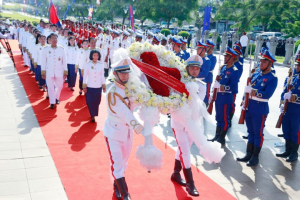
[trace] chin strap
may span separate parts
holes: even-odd
[[[120,82],[125,85],[128,81],[128,80],[124,82],[125,81],[122,81],[119,77],[118,72],[116,72],[117,77]]]
[[[271,61],[269,61],[268,66],[263,70],[261,71],[264,72],[272,65],[270,65],[271,63]]]
[[[233,57],[231,56],[229,60],[226,60],[228,61],[224,63],[227,65],[228,63]]]

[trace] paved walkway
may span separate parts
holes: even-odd
[[[25,91],[17,73],[14,69],[12,62],[5,52],[0,55],[0,143],[0,200],[60,200],[68,199],[56,168],[43,135]]]

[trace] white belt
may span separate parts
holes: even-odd
[[[299,104],[300,106],[300,103],[298,102],[290,102],[288,103],[292,103]]]
[[[261,102],[268,102],[269,99],[264,99],[253,96],[251,97],[250,98],[250,99],[255,100]]]
[[[108,119],[113,122],[125,125],[127,125],[127,123],[125,121],[120,118],[113,116],[109,114],[108,115]]]
[[[222,91],[218,90],[218,93],[233,93],[230,91]]]

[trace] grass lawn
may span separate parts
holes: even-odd
[[[12,13],[0,13],[1,16],[4,17],[10,17],[10,19],[21,20],[27,19],[26,20],[30,22],[36,21],[34,22],[39,22],[40,20],[39,18],[35,18],[28,16],[22,15],[16,12],[12,11]]]
[[[283,63],[283,62],[285,59],[285,57],[279,56],[275,56],[276,59],[278,63]]]

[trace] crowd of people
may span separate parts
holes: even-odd
[[[148,32],[147,36],[140,30],[132,30],[112,25],[104,27],[101,23],[94,26],[87,24],[80,24],[69,21],[63,21],[61,28],[54,24],[47,23],[41,20],[40,24],[36,27],[25,21],[15,23],[16,31],[12,38],[18,39],[23,55],[24,65],[33,73],[40,89],[47,92],[51,109],[55,109],[55,105],[59,104],[60,93],[65,81],[72,92],[78,79],[79,85],[79,95],[85,95],[86,101],[91,117],[91,121],[95,123],[95,118],[99,113],[99,105],[101,101],[102,91],[107,93],[108,115],[104,128],[104,134],[112,163],[112,173],[115,180],[113,186],[115,194],[118,198],[130,199],[124,173],[132,145],[132,132],[143,133],[143,127],[134,116],[132,104],[125,95],[126,86],[131,70],[130,62],[125,59],[119,61],[117,65],[113,66],[111,64],[115,51],[121,48],[127,49],[134,42],[149,43],[153,45],[162,45],[167,50],[174,53],[185,62],[188,75],[197,81],[199,88],[199,97],[208,107],[214,104],[216,108],[216,128],[215,137],[209,140],[218,142],[223,145],[226,143],[226,136],[228,131],[232,126],[232,119],[235,112],[237,92],[245,92],[242,102],[242,109],[245,113],[245,119],[248,133],[247,140],[246,155],[236,160],[242,162],[247,162],[247,166],[256,166],[259,162],[259,154],[263,145],[264,137],[263,131],[269,111],[268,101],[272,96],[277,87],[278,79],[274,65],[277,59],[265,48],[261,49],[260,58],[250,77],[251,81],[245,87],[245,91],[237,91],[243,71],[245,45],[238,41],[231,48],[227,47],[224,57],[224,63],[218,67],[219,72],[216,81],[213,81],[213,73],[218,59],[213,54],[215,45],[211,40],[197,42],[195,52],[187,50],[187,40],[179,37],[167,37]],[[296,66],[286,79],[282,93],[280,109],[283,114],[282,128],[283,136],[286,141],[285,152],[275,156],[287,158],[286,162],[292,162],[298,159],[298,151],[300,139],[300,56],[298,53],[295,58]],[[174,171],[170,179],[175,182],[186,187],[187,192],[193,196],[200,196],[194,184],[191,168],[190,151],[192,140],[185,131],[184,127],[175,126],[177,135],[178,151],[175,157]],[[106,79],[110,69],[115,79],[111,88],[106,91]],[[179,175],[182,169],[184,173],[185,180]],[[216,96],[212,95],[211,91],[216,91]]]

